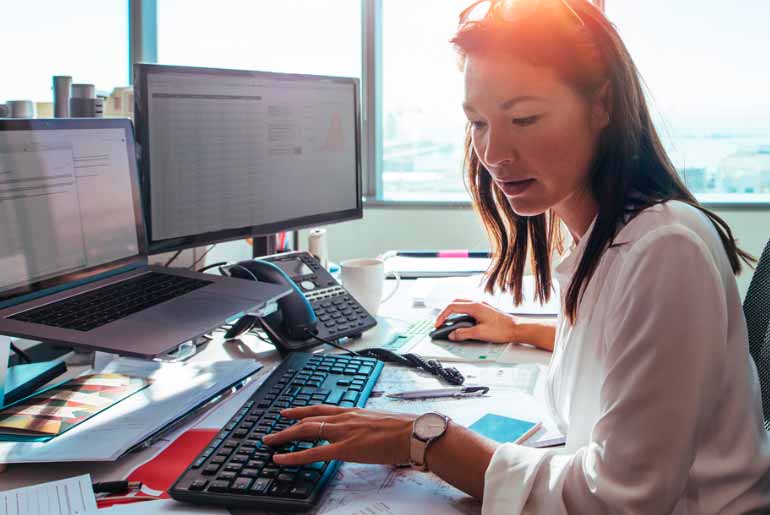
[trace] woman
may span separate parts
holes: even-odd
[[[469,122],[467,165],[472,196],[496,251],[486,287],[508,290],[520,301],[522,277],[529,249],[541,299],[552,291],[551,253],[560,246],[559,224],[566,226],[574,243],[553,273],[563,295],[558,328],[521,324],[485,305],[457,300],[438,316],[437,325],[452,313],[468,313],[479,321],[475,328],[455,331],[454,339],[479,338],[497,342],[520,341],[554,349],[548,377],[547,402],[567,441],[564,450],[531,449],[512,444],[498,445],[437,415],[416,416],[322,406],[295,408],[284,413],[303,422],[264,439],[270,445],[322,436],[331,444],[274,458],[277,463],[287,465],[333,459],[371,463],[418,463],[482,501],[484,513],[593,514],[616,513],[638,514],[767,513],[770,508],[770,443],[763,427],[758,377],[748,352],[746,325],[734,276],[748,256],[739,250],[725,222],[698,204],[679,179],[663,149],[651,121],[634,64],[611,23],[587,0],[501,0],[476,3],[464,12],[454,42],[460,53],[465,79],[465,109]],[[421,434],[411,435],[414,422]]]

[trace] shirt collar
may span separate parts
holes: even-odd
[[[597,220],[597,216],[595,216],[588,228],[577,243],[573,240],[570,247],[564,255],[562,259],[555,269],[555,275],[560,284],[562,291],[566,291],[569,282],[577,267],[584,252],[593,229]]]

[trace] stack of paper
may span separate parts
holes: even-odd
[[[127,358],[122,358],[112,362],[103,372],[112,372],[147,378],[153,382],[150,386],[92,417],[61,435],[47,442],[0,442],[0,463],[24,463],[74,461],[110,461],[115,460],[136,444],[143,441],[179,418],[204,404],[210,399],[228,390],[242,379],[255,373],[262,367],[260,363],[250,360],[241,360],[195,363],[163,363]]]

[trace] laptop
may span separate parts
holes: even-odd
[[[282,286],[148,265],[145,227],[141,211],[132,123],[126,119],[0,120],[0,334],[74,347],[150,359],[174,349],[180,344],[204,334],[238,314],[271,306],[290,291]]]

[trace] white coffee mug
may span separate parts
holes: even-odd
[[[393,289],[386,297],[382,298],[385,275],[384,261],[381,259],[362,258],[343,261],[340,265],[341,269],[341,281],[346,290],[372,315],[376,315],[380,304],[390,299],[396,292],[400,284],[400,278],[396,274],[396,283]]]

